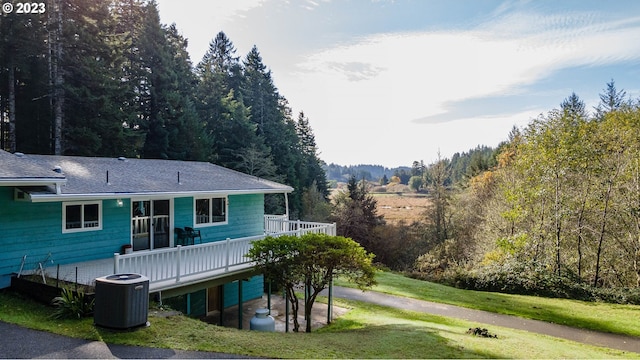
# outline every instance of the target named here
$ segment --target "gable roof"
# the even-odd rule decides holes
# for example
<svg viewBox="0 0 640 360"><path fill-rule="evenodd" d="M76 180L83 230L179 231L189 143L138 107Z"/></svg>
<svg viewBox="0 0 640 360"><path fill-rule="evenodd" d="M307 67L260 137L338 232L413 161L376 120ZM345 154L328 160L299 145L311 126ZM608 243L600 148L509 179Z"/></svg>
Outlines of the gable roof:
<svg viewBox="0 0 640 360"><path fill-rule="evenodd" d="M58 169L59 173L52 170L48 170L56 180L62 176L67 182L60 187L58 193L52 188L28 190L33 201L44 201L63 198L68 199L97 198L95 197L107 198L161 194L168 195L201 194L248 194L281 193L294 191L291 187L205 162L149 159L136 159L43 155L24 155L20 157L9 154L14 157L8 165L19 168L10 170L18 175L22 172L26 173L28 169Z"/></svg>

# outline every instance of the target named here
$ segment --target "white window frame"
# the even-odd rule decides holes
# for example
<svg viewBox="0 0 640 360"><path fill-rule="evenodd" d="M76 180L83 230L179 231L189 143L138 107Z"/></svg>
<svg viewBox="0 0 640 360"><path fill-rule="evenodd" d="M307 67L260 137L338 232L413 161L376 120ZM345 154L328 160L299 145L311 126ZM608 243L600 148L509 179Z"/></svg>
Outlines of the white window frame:
<svg viewBox="0 0 640 360"><path fill-rule="evenodd" d="M212 195L210 196L202 196L194 197L193 208L193 215L194 228L224 225L228 224L229 218L229 201L227 195ZM197 221L197 200L209 200L209 222L199 223ZM224 212L225 220L223 221L214 222L212 213L213 199L224 199Z"/></svg>
<svg viewBox="0 0 640 360"><path fill-rule="evenodd" d="M102 230L103 226L102 211L102 201L85 201L81 202L62 202L62 233L71 233L80 232L97 231ZM67 212L66 210L68 206L81 206L81 226L78 228L67 229L67 225L66 216ZM85 227L84 214L85 214L84 209L85 205L98 205L98 225L93 227Z"/></svg>

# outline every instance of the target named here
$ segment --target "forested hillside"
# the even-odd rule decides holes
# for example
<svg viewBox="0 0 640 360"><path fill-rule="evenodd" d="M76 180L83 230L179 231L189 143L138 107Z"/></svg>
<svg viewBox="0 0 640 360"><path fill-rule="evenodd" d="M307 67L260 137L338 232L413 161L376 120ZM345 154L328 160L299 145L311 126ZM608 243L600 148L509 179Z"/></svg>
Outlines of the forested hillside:
<svg viewBox="0 0 640 360"><path fill-rule="evenodd" d="M573 94L563 101L560 107L536 118L526 128L513 130L507 143L502 146L495 166L470 178L466 188L448 191L441 204L441 225L448 230L447 237L433 239L428 252L417 261L417 271L432 277L445 277L473 287L507 291L534 291L543 288L554 288L565 296L580 297L585 293L584 286L616 288L640 286L640 107L637 100L627 99L625 91L618 91L612 81L600 96L601 102L594 112L589 112L577 95Z"/></svg>
<svg viewBox="0 0 640 360"><path fill-rule="evenodd" d="M303 216L303 194L308 191L327 197L325 174L318 157L314 136L305 113L293 115L286 99L278 90L256 46L242 58L237 53L231 40L222 32L213 35L208 52L194 66L187 52L187 41L176 27L161 24L156 3L152 1L134 0L52 0L45 3L46 11L35 14L1 14L0 22L0 148L13 152L93 156L117 156L208 161L254 175L286 183L297 189L290 199L295 216Z"/></svg>

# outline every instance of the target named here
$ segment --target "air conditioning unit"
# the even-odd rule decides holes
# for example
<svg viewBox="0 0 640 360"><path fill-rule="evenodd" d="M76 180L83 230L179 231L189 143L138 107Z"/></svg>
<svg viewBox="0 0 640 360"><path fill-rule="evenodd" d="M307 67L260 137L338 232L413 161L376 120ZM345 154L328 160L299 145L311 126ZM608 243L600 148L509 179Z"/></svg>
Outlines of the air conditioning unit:
<svg viewBox="0 0 640 360"><path fill-rule="evenodd" d="M149 301L149 279L143 275L137 274L116 274L97 278L95 278L94 324L98 326L109 328L124 329L147 325Z"/></svg>

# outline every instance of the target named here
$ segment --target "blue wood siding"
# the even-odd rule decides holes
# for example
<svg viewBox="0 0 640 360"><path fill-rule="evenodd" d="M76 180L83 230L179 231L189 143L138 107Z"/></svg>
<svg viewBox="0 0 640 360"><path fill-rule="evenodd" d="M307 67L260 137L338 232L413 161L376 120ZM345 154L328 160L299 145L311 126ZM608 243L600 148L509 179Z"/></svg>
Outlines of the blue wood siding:
<svg viewBox="0 0 640 360"><path fill-rule="evenodd" d="M242 293L243 301L247 301L260 298L264 292L264 280L263 275L259 275L253 277L247 281L243 281ZM238 304L239 295L238 290L238 281L235 282L224 284L224 307L230 307Z"/></svg>
<svg viewBox="0 0 640 360"><path fill-rule="evenodd" d="M227 224L202 227L197 228L201 231L203 242L223 240L227 238L238 238L250 236L260 235L264 233L264 194L250 194L248 195L232 195L228 196L228 220ZM193 198L191 198L189 224L180 226L177 221L178 215L176 217L176 226L180 227L185 226L194 226L193 211ZM176 214L178 206L176 204Z"/></svg>
<svg viewBox="0 0 640 360"><path fill-rule="evenodd" d="M183 197L179 198L174 198L174 221L175 227L182 228L186 226L193 227L194 206L193 201L193 197Z"/></svg>
<svg viewBox="0 0 640 360"><path fill-rule="evenodd" d="M131 214L130 199L123 198L123 206L118 207L116 199L97 200L102 203L102 230L62 233L62 202L33 203L26 201L15 201L13 187L0 187L0 245L3 249L0 253L0 288L8 287L10 283L10 275L19 271L23 257L26 256L24 270L35 270L39 262L49 259L43 266L51 266L107 258L120 251L123 244L131 244ZM203 241L216 241L264 234L264 195L260 194L228 195L228 224L200 228ZM176 227L194 226L194 197L188 196L174 199L174 223ZM258 293L249 286L243 289L247 298L256 298L262 294L262 288ZM95 274L101 276L107 274Z"/></svg>
<svg viewBox="0 0 640 360"><path fill-rule="evenodd" d="M42 266L50 266L106 258L120 251L122 245L130 243L131 222L129 202L125 201L123 207L118 207L115 199L102 200L102 230L70 233L62 233L62 202L33 203L13 200L13 188L0 187L0 244L3 250L0 254L0 288L9 286L10 274L19 271L23 257L26 256L24 270L34 270L40 262L48 261Z"/></svg>

